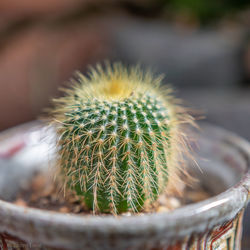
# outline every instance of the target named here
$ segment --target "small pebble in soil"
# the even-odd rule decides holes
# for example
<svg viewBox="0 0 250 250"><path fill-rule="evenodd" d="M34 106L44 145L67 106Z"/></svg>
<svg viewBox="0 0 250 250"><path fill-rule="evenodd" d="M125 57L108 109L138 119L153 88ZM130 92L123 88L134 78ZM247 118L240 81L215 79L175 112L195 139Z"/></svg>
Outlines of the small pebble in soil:
<svg viewBox="0 0 250 250"><path fill-rule="evenodd" d="M157 212L161 213L165 212L169 212L170 211L167 207L163 206L159 206L156 211Z"/></svg>
<svg viewBox="0 0 250 250"><path fill-rule="evenodd" d="M23 200L24 199L18 198L14 203L19 206L26 207L27 207L27 203Z"/></svg>

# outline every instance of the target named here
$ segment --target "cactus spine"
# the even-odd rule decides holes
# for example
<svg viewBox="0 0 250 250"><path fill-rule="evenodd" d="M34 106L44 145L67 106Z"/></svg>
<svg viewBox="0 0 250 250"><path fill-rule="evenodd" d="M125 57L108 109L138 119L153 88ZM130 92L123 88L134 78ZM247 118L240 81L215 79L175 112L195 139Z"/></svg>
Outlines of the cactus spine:
<svg viewBox="0 0 250 250"><path fill-rule="evenodd" d="M177 147L182 136L177 126L186 116L174 102L169 90L160 87L161 77L153 78L150 72L143 73L138 67L127 69L117 62L113 65L108 64L104 67L97 65L97 69L91 69L87 78L78 72L78 79L73 81L73 87L65 90L66 96L55 100L57 106L53 111L53 121L56 125L58 137L58 144L59 166L66 187L75 191L79 196L84 198L85 204L95 212L110 212L115 214L127 211L135 212L150 205L166 188L176 177L178 168L176 159Z"/></svg>

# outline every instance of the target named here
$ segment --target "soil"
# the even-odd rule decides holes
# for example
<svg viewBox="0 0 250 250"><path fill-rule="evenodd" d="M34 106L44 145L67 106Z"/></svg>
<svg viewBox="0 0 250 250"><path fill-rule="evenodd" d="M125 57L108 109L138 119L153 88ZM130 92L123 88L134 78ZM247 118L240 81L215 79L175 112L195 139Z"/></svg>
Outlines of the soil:
<svg viewBox="0 0 250 250"><path fill-rule="evenodd" d="M93 211L89 211L74 193L69 193L66 195L64 195L62 190L60 191L55 183L47 176L41 174L37 174L32 180L30 184L22 188L18 194L14 202L15 204L20 206L37 208L45 210L55 211L65 213L71 213L85 215L91 215ZM198 202L206 199L212 196L213 194L203 186L200 182L196 181L191 185L183 185L181 194L176 192L172 194L162 194L152 207L147 211L143 211L137 214L142 215L146 213L161 212L167 212L185 205ZM132 213L125 213L120 216L130 216Z"/></svg>

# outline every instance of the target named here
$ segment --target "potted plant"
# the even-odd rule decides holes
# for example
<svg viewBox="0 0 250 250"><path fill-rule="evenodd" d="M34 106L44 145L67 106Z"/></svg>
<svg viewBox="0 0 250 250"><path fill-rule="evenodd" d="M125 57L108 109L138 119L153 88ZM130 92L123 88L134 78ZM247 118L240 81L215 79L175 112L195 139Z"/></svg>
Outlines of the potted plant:
<svg viewBox="0 0 250 250"><path fill-rule="evenodd" d="M52 163L56 168L57 184L64 189L65 198L72 197L79 199L77 204L83 204L88 212L83 215L62 212L47 211L20 205L1 200L0 205L2 248L7 249L13 246L56 249L240 249L242 215L249 197L249 165L250 147L248 143L226 131L203 124L203 133L197 138L199 147L194 149L200 154L196 158L203 171L199 180L218 194L201 202L184 206L174 210L161 212L157 209L159 197L169 195L179 190L183 183L183 176L187 176L183 161L188 151L186 136L182 123L193 123L192 119L171 95L169 89L160 87L161 78L153 78L151 74L142 72L137 68L126 69L119 64L107 65L105 69L100 66L92 70L88 78L78 73L78 81L74 81L72 88L67 89L64 97L55 100L56 106L51 113L53 127L49 130L42 127L21 129L25 143L19 144L26 149L10 159L19 163L28 158L30 167L26 167L26 172L18 165L19 171L28 173L23 178L29 179L32 172L42 168L48 172L48 152L54 155ZM4 183L5 192L0 192L2 198L14 193L12 182ZM1 137L14 140L19 137L17 131L13 136L11 131ZM55 150L51 150L51 137L55 145ZM191 175L197 168L191 168ZM2 146L6 143L2 138Z"/></svg>

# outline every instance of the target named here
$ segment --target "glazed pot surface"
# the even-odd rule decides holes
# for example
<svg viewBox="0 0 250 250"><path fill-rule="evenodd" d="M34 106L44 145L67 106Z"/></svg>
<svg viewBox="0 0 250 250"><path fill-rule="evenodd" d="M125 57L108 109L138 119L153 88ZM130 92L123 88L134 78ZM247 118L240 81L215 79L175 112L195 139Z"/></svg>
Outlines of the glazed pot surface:
<svg viewBox="0 0 250 250"><path fill-rule="evenodd" d="M190 162L189 167L199 178L216 195L204 201L182 207L167 213L148 214L141 216L117 217L111 216L84 216L47 211L31 208L26 208L15 205L10 202L15 196L23 182L31 179L35 172L48 170L48 161L53 159L53 146L55 137L52 130L48 130L43 125L36 123L31 123L3 132L0 136L0 198L0 217L1 221L0 228L3 249L10 244L15 244L25 246L30 244L34 248L41 249L45 246L66 249L236 249L240 249L242 215L248 201L250 184L249 169L250 163L250 148L249 143L227 131L204 123L198 135L196 146L194 144L195 156L199 169Z"/></svg>

